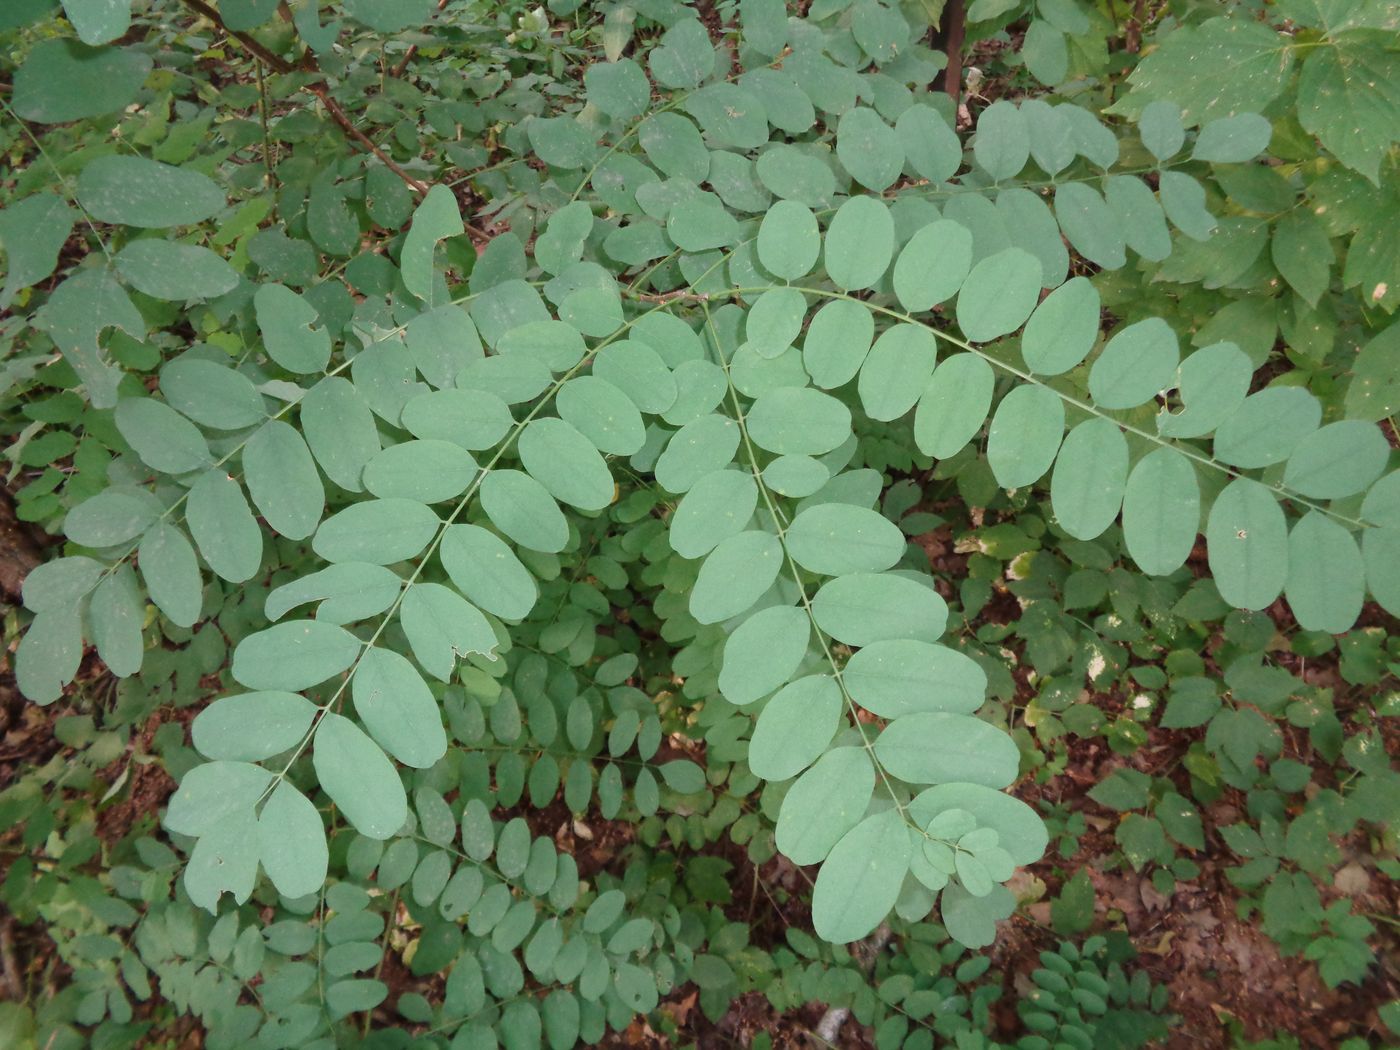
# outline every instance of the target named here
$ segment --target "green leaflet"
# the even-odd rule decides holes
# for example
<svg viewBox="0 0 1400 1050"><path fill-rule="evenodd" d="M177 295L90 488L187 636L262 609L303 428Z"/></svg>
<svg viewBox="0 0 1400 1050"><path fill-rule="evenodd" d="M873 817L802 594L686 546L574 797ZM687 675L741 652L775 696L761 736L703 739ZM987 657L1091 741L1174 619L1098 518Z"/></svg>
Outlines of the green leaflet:
<svg viewBox="0 0 1400 1050"><path fill-rule="evenodd" d="M1374 425L1360 420L1342 420L1322 427L1304 437L1290 456L1284 471L1283 484L1301 495L1325 499L1336 499L1366 491L1384 472L1390 453L1390 446L1384 434Z"/></svg>
<svg viewBox="0 0 1400 1050"><path fill-rule="evenodd" d="M562 419L542 418L529 422L520 434L517 444L522 463L531 476L541 483L555 499L587 511L602 510L614 499L614 483L605 460L580 432Z"/></svg>
<svg viewBox="0 0 1400 1050"><path fill-rule="evenodd" d="M356 712L377 743L404 764L425 769L434 764L446 752L446 737L436 703L425 682L407 659L390 650L371 646L360 658L352 682L352 694Z"/></svg>
<svg viewBox="0 0 1400 1050"><path fill-rule="evenodd" d="M765 268L778 277L787 280L796 280L810 272L820 254L821 239L816 218L808 207L797 201L783 200L775 203L767 210L759 229L757 243L758 258Z"/></svg>
<svg viewBox="0 0 1400 1050"><path fill-rule="evenodd" d="M1106 270L1120 269L1126 262L1126 243L1121 222L1100 194L1092 188L1080 182L1068 182L1056 188L1055 215L1066 237L1077 251L1092 263Z"/></svg>
<svg viewBox="0 0 1400 1050"><path fill-rule="evenodd" d="M216 761L191 768L180 781L176 790L170 798L164 820L165 827L179 834L203 837L213 831L227 818L242 811L250 811L272 780L272 774L260 767L246 762Z"/></svg>
<svg viewBox="0 0 1400 1050"><path fill-rule="evenodd" d="M355 385L342 377L327 377L313 386L301 402L300 419L303 434L319 465L331 481L351 492L362 491L362 471L371 458L381 450L380 439L369 404ZM433 434L417 434L423 437L441 435Z"/></svg>
<svg viewBox="0 0 1400 1050"><path fill-rule="evenodd" d="M409 322L404 332L404 341L419 373L434 387L440 389L452 386L458 374L466 367L483 356L481 341L474 324L466 312L459 307L447 305L420 314Z"/></svg>
<svg viewBox="0 0 1400 1050"><path fill-rule="evenodd" d="M1162 412L1157 419L1159 433L1171 437L1197 437L1209 433L1228 418L1244 402L1254 371L1247 356L1234 343L1217 343L1200 349L1188 356L1181 366L1179 374L1179 394L1184 406L1182 411L1172 414Z"/></svg>
<svg viewBox="0 0 1400 1050"><path fill-rule="evenodd" d="M947 605L935 590L915 578L893 573L853 573L828 581L818 591L812 601L812 615L818 627L837 640L849 645L864 646L877 642L901 639L931 642L942 636L948 616Z"/></svg>
<svg viewBox="0 0 1400 1050"><path fill-rule="evenodd" d="M825 265L831 280L844 291L854 291L872 287L884 274L890 264L894 249L894 223L886 205L876 198L860 196L850 198L838 209L829 226L825 241Z"/></svg>
<svg viewBox="0 0 1400 1050"><path fill-rule="evenodd" d="M956 294L968 276L973 262L973 235L966 227L948 220L937 220L918 230L902 250L893 270L893 288L896 296L907 311L915 313L929 310Z"/></svg>
<svg viewBox="0 0 1400 1050"><path fill-rule="evenodd" d="M123 565L117 572L104 578L93 591L87 610L88 631L100 657L114 675L121 678L135 674L141 667L144 645L141 631L145 611L131 566Z"/></svg>
<svg viewBox="0 0 1400 1050"><path fill-rule="evenodd" d="M645 442L645 426L640 414L629 398L616 386L595 376L583 375L570 380L561 387L556 397L556 404L560 417L584 435L599 451L609 455L628 456L638 451Z"/></svg>
<svg viewBox="0 0 1400 1050"><path fill-rule="evenodd" d="M651 414L663 414L675 403L678 393L675 380L662 357L650 346L636 340L621 340L603 347L594 359L592 367L594 375L610 383L625 393L640 411Z"/></svg>
<svg viewBox="0 0 1400 1050"><path fill-rule="evenodd" d="M919 793L909 804L909 814L915 824L924 827L939 814L952 809L960 809L975 817L978 828L990 828L997 831L1000 845L1011 853L1013 861L1020 865L1033 864L1041 858L1048 843L1048 836L1043 822L1031 807L1019 799L1002 791L971 783L949 783L934 786Z"/></svg>
<svg viewBox="0 0 1400 1050"><path fill-rule="evenodd" d="M133 48L90 47L70 39L53 38L41 41L32 48L14 78L13 108L21 118L47 124L59 124L123 110L136 96L153 66L151 57Z"/></svg>
<svg viewBox="0 0 1400 1050"><path fill-rule="evenodd" d="M968 715L943 712L918 712L900 716L886 726L874 745L876 758L890 774L912 783L971 783L993 788L1005 787L1015 780L1019 764L1019 751L1010 737L990 724Z"/></svg>
<svg viewBox="0 0 1400 1050"><path fill-rule="evenodd" d="M313 327L319 320L319 313L301 296L280 284L268 284L260 287L254 297L257 319L267 352L279 365L294 373L310 373L325 370L330 358L331 337L324 327Z"/></svg>
<svg viewBox="0 0 1400 1050"><path fill-rule="evenodd" d="M840 838L828 855L819 872L813 893L812 912L816 933L825 940L839 944L849 943L867 935L885 918L895 901L908 870L911 847L908 832L902 816L894 809L868 816Z"/></svg>
<svg viewBox="0 0 1400 1050"><path fill-rule="evenodd" d="M204 426L224 430L236 430L261 423L266 417L263 400L249 379L241 373L211 361L203 360L186 355L170 362L161 369L160 386L167 403L186 417Z"/></svg>
<svg viewBox="0 0 1400 1050"><path fill-rule="evenodd" d="M34 613L65 609L74 606L91 591L103 574L105 567L100 561L82 556L67 556L37 565L26 575L22 585L24 605Z"/></svg>
<svg viewBox="0 0 1400 1050"><path fill-rule="evenodd" d="M1333 47L1322 49L1305 63L1299 78L1297 107L1299 123L1345 164L1378 184L1380 164L1393 138L1396 125L1394 84L1396 72L1395 55L1365 35L1349 35Z"/></svg>
<svg viewBox="0 0 1400 1050"><path fill-rule="evenodd" d="M946 181L954 175L962 163L963 149L957 135L942 116L932 107L917 103L905 109L896 120L896 131L910 165L919 176L935 183Z"/></svg>
<svg viewBox="0 0 1400 1050"><path fill-rule="evenodd" d="M1014 388L999 404L992 420L988 438L987 455L990 466L999 484L1006 488L1016 488L1036 482L1049 468L1060 446L1064 428L1064 405L1057 394L1045 387L1027 385Z"/></svg>
<svg viewBox="0 0 1400 1050"><path fill-rule="evenodd" d="M777 538L765 531L751 530L726 539L710 552L703 563L690 596L689 606L691 614L701 623L717 623L748 610L773 583L782 567L783 549Z"/></svg>
<svg viewBox="0 0 1400 1050"><path fill-rule="evenodd" d="M895 131L888 126L873 109L857 106L842 114L837 126L836 151L841 163L856 181L871 191L880 192L892 185L901 175L903 151Z"/></svg>
<svg viewBox="0 0 1400 1050"><path fill-rule="evenodd" d="M130 244L117 255L114 262L120 275L138 291L156 298L174 301L215 298L233 289L238 284L238 275L226 261L206 248L163 240L139 240Z"/></svg>
<svg viewBox="0 0 1400 1050"><path fill-rule="evenodd" d="M1016 907L1015 897L1003 886L994 886L986 896L974 896L957 883L951 883L943 892L941 900L941 916L950 936L965 946L976 949L990 945L996 938L996 923L1010 915Z"/></svg>
<svg viewBox="0 0 1400 1050"><path fill-rule="evenodd" d="M945 647L909 638L871 642L852 656L843 673L843 680L852 699L872 713L884 718L895 718L911 712L930 711L970 714L982 706L986 693L986 675L972 658Z"/></svg>
<svg viewBox="0 0 1400 1050"><path fill-rule="evenodd" d="M325 883L329 856L321 815L307 797L284 780L277 785L259 814L257 825L258 857L265 872L284 897L296 898L315 893Z"/></svg>
<svg viewBox="0 0 1400 1050"><path fill-rule="evenodd" d="M752 517L758 503L758 488L751 474L740 470L720 470L700 478L684 496L671 519L668 535L672 548L684 558L702 558L723 541L743 530Z"/></svg>
<svg viewBox="0 0 1400 1050"><path fill-rule="evenodd" d="M282 623L245 637L234 650L231 672L235 680L251 689L265 690L298 691L318 684L349 668L360 654L361 642L343 628L309 620Z"/></svg>
<svg viewBox="0 0 1400 1050"><path fill-rule="evenodd" d="M288 424L279 420L271 420L255 433L244 448L243 461L249 494L269 525L278 532L291 539L303 539L316 530L324 510L324 491L311 454L300 434Z"/></svg>
<svg viewBox="0 0 1400 1050"><path fill-rule="evenodd" d="M250 806L231 813L201 836L191 853L184 872L183 883L192 903L212 913L217 912L219 900L224 892L230 893L237 905L246 902L254 887L258 865L258 848L255 816Z"/></svg>
<svg viewBox="0 0 1400 1050"><path fill-rule="evenodd" d="M1164 322L1156 317L1124 327L1110 339L1089 371L1089 390L1097 407L1109 409L1131 408L1147 402L1173 383L1180 359L1176 333Z"/></svg>
<svg viewBox="0 0 1400 1050"><path fill-rule="evenodd" d="M825 751L842 722L843 698L837 680L827 675L811 675L797 680L785 686L765 703L760 711L749 748L748 762L753 773L768 780L785 780L801 772Z"/></svg>
<svg viewBox="0 0 1400 1050"><path fill-rule="evenodd" d="M1311 511L1293 526L1288 539L1288 570L1284 590L1291 610L1302 629L1341 633L1351 629L1360 613L1365 595L1365 566L1356 542L1344 527L1317 511Z"/></svg>
<svg viewBox="0 0 1400 1050"><path fill-rule="evenodd" d="M531 476L520 471L497 469L489 472L481 483L480 490L481 505L487 516L498 529L521 546L546 553L558 553L569 543L569 525L547 489Z"/></svg>
<svg viewBox="0 0 1400 1050"><path fill-rule="evenodd" d="M156 470L171 474L185 474L210 465L211 458L207 444L197 428L165 403L152 398L126 398L118 402L114 421L122 435L146 464Z"/></svg>
<svg viewBox="0 0 1400 1050"><path fill-rule="evenodd" d="M139 489L107 488L69 511L64 523L64 532L71 541L82 546L97 548L109 547L129 541L139 535L162 514L163 507L149 492Z"/></svg>
<svg viewBox="0 0 1400 1050"><path fill-rule="evenodd" d="M223 470L216 467L204 473L190 489L186 510L186 520L192 537L206 563L220 578L236 583L249 579L258 571L263 556L263 536L239 484Z"/></svg>
<svg viewBox="0 0 1400 1050"><path fill-rule="evenodd" d="M833 576L854 572L878 572L892 567L904 553L905 541L898 527L875 511L845 504L833 503L807 507L793 519L786 533L786 548L797 563L810 571Z"/></svg>
<svg viewBox="0 0 1400 1050"><path fill-rule="evenodd" d="M433 257L438 241L465 233L455 197L446 185L434 185L414 212L412 223L400 253L400 268L404 284L412 294L425 301L431 301L434 275Z"/></svg>
<svg viewBox="0 0 1400 1050"><path fill-rule="evenodd" d="M1373 598L1388 612L1395 616L1400 606L1400 560L1400 528L1390 527L1368 529L1364 535L1362 545L1365 566L1367 587Z"/></svg>
<svg viewBox="0 0 1400 1050"><path fill-rule="evenodd" d="M752 703L786 683L797 670L807 654L811 634L809 618L803 610L790 606L774 606L752 615L736 628L725 642L718 684L726 699L737 706Z"/></svg>
<svg viewBox="0 0 1400 1050"><path fill-rule="evenodd" d="M190 542L179 529L164 523L158 523L145 533L137 551L142 576L151 599L166 617L178 626L190 627L198 620L203 602L203 585L194 550Z"/></svg>
<svg viewBox="0 0 1400 1050"><path fill-rule="evenodd" d="M6 309L22 289L33 285L51 275L57 266L60 251L70 234L80 215L63 200L52 193L43 192L30 195L0 211L0 242L6 251L7 271L4 284L0 291L0 309Z"/></svg>
<svg viewBox="0 0 1400 1050"><path fill-rule="evenodd" d="M889 328L878 338L861 366L858 389L863 408L870 418L881 421L895 420L909 411L919 398L933 373L936 360L937 346L933 334L921 325L901 323Z"/></svg>
<svg viewBox="0 0 1400 1050"><path fill-rule="evenodd" d="M827 466L820 461L808 456L783 455L773 459L762 471L763 483L772 491L785 496L800 498L813 494L830 480L831 474Z"/></svg>
<svg viewBox="0 0 1400 1050"><path fill-rule="evenodd" d="M330 562L364 562L380 565L387 565L414 557L424 549L436 533L440 522L437 515L422 503L402 498L369 500L351 505L327 518L318 528L312 542L312 547L316 554Z"/></svg>
<svg viewBox="0 0 1400 1050"><path fill-rule="evenodd" d="M641 115L649 100L650 88L643 70L631 58L624 58L619 61L592 63L585 72L584 81L589 102L612 118L626 121Z"/></svg>
<svg viewBox="0 0 1400 1050"><path fill-rule="evenodd" d="M1021 344L1022 355L1030 371L1043 375L1058 375L1068 371L1082 362L1093 348L1099 334L1101 302L1098 292L1086 277L1074 277L1050 293L1034 311L1026 325Z"/></svg>
<svg viewBox="0 0 1400 1050"><path fill-rule="evenodd" d="M99 221L149 228L163 228L197 223L212 216L226 205L225 195L210 178L187 168L180 168L139 157L120 155L110 155L93 159L83 169L77 181L78 201L91 217Z"/></svg>
<svg viewBox="0 0 1400 1050"><path fill-rule="evenodd" d="M869 309L861 303L847 300L833 300L820 308L810 322L802 347L803 365L815 384L825 389L842 386L856 375L870 349L874 335L874 318Z"/></svg>
<svg viewBox="0 0 1400 1050"><path fill-rule="evenodd" d="M809 388L784 386L771 390L759 396L750 408L745 421L748 434L758 446L772 452L791 455L819 455L835 449L851 435L851 415L849 409L835 398Z"/></svg>
<svg viewBox="0 0 1400 1050"><path fill-rule="evenodd" d="M1287 530L1283 513L1273 495L1259 482L1246 478L1237 478L1221 491L1210 511L1206 530L1209 564L1222 598L1238 609L1261 609L1267 607L1282 591L1288 569Z"/></svg>
<svg viewBox="0 0 1400 1050"><path fill-rule="evenodd" d="M1218 425L1213 447L1215 459L1240 468L1264 467L1286 460L1303 439L1318 428L1322 413L1319 401L1305 390L1295 387L1270 387L1247 397L1235 412Z"/></svg>
<svg viewBox="0 0 1400 1050"><path fill-rule="evenodd" d="M999 100L986 108L979 116L972 150L978 165L995 181L1007 180L1019 173L1029 157L1030 144L1028 123L1017 105L1005 100Z"/></svg>
<svg viewBox="0 0 1400 1050"><path fill-rule="evenodd" d="M478 468L474 459L456 443L438 439L422 439L401 442L390 446L377 453L364 467L362 478L365 489L379 498L404 498L427 504L449 501L463 494L478 475Z"/></svg>
<svg viewBox="0 0 1400 1050"><path fill-rule="evenodd" d="M527 616L537 600L538 590L533 577L505 543L488 530L475 525L452 525L444 532L439 551L443 565L454 583L466 597L482 608L505 619L520 620Z"/></svg>
<svg viewBox="0 0 1400 1050"><path fill-rule="evenodd" d="M1042 268L1038 258L1019 248L1007 248L978 262L968 275L959 293L956 308L957 321L967 339L973 342L988 342L1017 330L1030 316L1037 303L1042 281Z"/></svg>
<svg viewBox="0 0 1400 1050"><path fill-rule="evenodd" d="M1051 481L1052 503L1059 525L1073 537L1086 540L1097 537L1116 519L1122 502L1128 467L1128 444L1119 427L1108 419L1096 418L1081 422L1067 435L1057 457Z"/></svg>
<svg viewBox="0 0 1400 1050"><path fill-rule="evenodd" d="M775 833L776 846L794 863L806 865L823 861L845 833L851 830L865 813L875 788L876 774L865 747L837 747L828 751L790 787L784 797Z"/></svg>
<svg viewBox="0 0 1400 1050"><path fill-rule="evenodd" d="M1123 493L1122 512L1124 538L1128 551L1141 569L1151 575L1167 575L1183 565L1194 545L1200 524L1200 494L1194 468L1185 456L1171 448L1158 448L1142 458L1133 468Z"/></svg>
<svg viewBox="0 0 1400 1050"><path fill-rule="evenodd" d="M315 617L320 621L341 625L368 618L388 609L398 596L402 582L397 574L382 566L360 563L348 562L334 565L294 580L275 589L268 594L263 611L269 620L276 621L292 609L309 602L319 602Z"/></svg>
<svg viewBox="0 0 1400 1050"><path fill-rule="evenodd" d="M213 702L195 718L191 728L193 744L207 759L254 762L273 757L296 746L311 728L316 712L316 707L298 694L282 691L264 691L223 697Z"/></svg>
<svg viewBox="0 0 1400 1050"><path fill-rule="evenodd" d="M405 592L399 610L400 622L416 660L430 674L444 682L449 682L457 660L476 652L492 658L499 641L490 623L477 608L448 587L433 583L415 583Z"/></svg>
<svg viewBox="0 0 1400 1050"><path fill-rule="evenodd" d="M920 399L915 413L913 434L916 445L925 454L938 458L949 458L963 448L980 430L987 417L995 385L995 375L990 365L983 359L971 353L961 353L948 358L938 365Z"/></svg>
<svg viewBox="0 0 1400 1050"><path fill-rule="evenodd" d="M509 408L498 395L477 389L450 389L432 391L418 395L405 403L401 417L402 426L417 438L450 441L470 451L491 449L504 438L514 424ZM371 455L378 450L378 435L374 432L369 410L364 407L364 419L370 426L363 432L365 450ZM329 475L332 471L318 451L318 459ZM343 473L353 474L356 468L348 462ZM328 454L336 445L328 439L326 445ZM563 392L570 384L560 391L561 411L563 415ZM327 425L333 427L335 419L328 414ZM369 450L369 437L374 437L373 450ZM316 389L335 380L325 380ZM358 470L369 460L367 455ZM303 421L307 406L303 404Z"/></svg>
<svg viewBox="0 0 1400 1050"><path fill-rule="evenodd" d="M356 830L369 838L383 840L396 833L407 817L407 799L398 775L382 750L351 721L334 713L326 713L316 731L313 747L313 762L319 782Z"/></svg>

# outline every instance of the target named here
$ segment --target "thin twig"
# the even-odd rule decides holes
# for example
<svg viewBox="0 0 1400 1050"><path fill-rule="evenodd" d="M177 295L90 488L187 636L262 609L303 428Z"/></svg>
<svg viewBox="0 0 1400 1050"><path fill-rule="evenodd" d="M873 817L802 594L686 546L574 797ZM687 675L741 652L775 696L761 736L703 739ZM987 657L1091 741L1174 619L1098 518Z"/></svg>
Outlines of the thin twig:
<svg viewBox="0 0 1400 1050"><path fill-rule="evenodd" d="M401 78L409 64L419 51L416 43L410 47L401 60L391 71L390 76L395 79ZM437 12L443 11L450 0L438 0L437 7Z"/></svg>
<svg viewBox="0 0 1400 1050"><path fill-rule="evenodd" d="M413 177L394 161L366 135L358 129L344 110L330 95L324 81L325 76L307 52L298 64L290 62L245 33L228 29L217 11L201 0L180 0L188 7L198 12L215 24L227 35L237 40L251 53L279 73L288 74L300 72L312 75L316 80L306 85L307 89L318 97L331 117L347 135L372 154L417 193L426 195L428 188L427 184Z"/></svg>

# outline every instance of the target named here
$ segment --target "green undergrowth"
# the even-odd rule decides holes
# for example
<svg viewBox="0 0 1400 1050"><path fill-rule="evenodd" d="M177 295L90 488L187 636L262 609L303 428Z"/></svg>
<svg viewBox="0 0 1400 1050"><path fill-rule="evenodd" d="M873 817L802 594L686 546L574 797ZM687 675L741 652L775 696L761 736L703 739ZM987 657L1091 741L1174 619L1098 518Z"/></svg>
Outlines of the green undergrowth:
<svg viewBox="0 0 1400 1050"><path fill-rule="evenodd" d="M707 1024L756 991L778 1016L814 1002L848 1010L878 1048L995 1047L992 1005L1014 995L1018 1048L1143 1046L1180 1020L1095 897L1089 871L1138 873L1164 898L1221 871L1235 911L1358 1007L1351 1048L1395 1021L1376 972L1392 936L1399 789L1392 758L1400 599L1400 486L1393 415L1400 406L1400 261L1396 14L1383 2L1173 3L1138 41L1109 2L976 0L965 13L979 76L964 113L942 85L941 3L749 0L698 10L664 0L537 7L427 0L20 1L0 15L7 79L0 220L7 460L17 517L58 539L6 619L15 682L51 725L2 793L7 908L51 942L3 1023L39 1047L152 1045L198 1024L209 1047L595 1046L643 1014L679 1046L695 1039L670 1008L693 985ZM1057 883L1038 961L991 970L999 930L1027 922L1038 870ZM1111 756L1078 806L1047 790L1088 744ZM737 905L747 878L789 926L781 937ZM1090 818L1111 829L1112 847L1081 857Z"/></svg>

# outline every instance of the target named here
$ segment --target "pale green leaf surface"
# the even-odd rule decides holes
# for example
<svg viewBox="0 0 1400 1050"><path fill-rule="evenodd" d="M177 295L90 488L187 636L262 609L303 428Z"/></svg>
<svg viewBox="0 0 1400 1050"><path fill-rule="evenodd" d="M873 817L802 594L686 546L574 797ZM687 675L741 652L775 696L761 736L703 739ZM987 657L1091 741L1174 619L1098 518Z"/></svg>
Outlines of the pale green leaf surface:
<svg viewBox="0 0 1400 1050"><path fill-rule="evenodd" d="M515 470L498 470L489 471L480 487L481 505L490 521L508 537L525 548L546 553L556 553L564 549L569 539L569 525L550 493L541 483L528 474Z"/></svg>
<svg viewBox="0 0 1400 1050"><path fill-rule="evenodd" d="M877 642L901 639L935 642L946 628L948 613L947 605L937 591L912 577L891 573L853 573L830 580L819 589L812 601L812 615L819 628L837 640L852 646L865 646Z"/></svg>
<svg viewBox="0 0 1400 1050"><path fill-rule="evenodd" d="M899 323L888 329L877 339L861 366L857 388L865 414L876 421L894 421L912 409L930 380L936 363L937 345L933 334L920 324Z"/></svg>
<svg viewBox="0 0 1400 1050"><path fill-rule="evenodd" d="M986 693L986 674L970 657L944 646L907 638L874 642L857 651L847 664L843 678L852 699L881 718L896 718L912 712L946 712L970 714L982 706Z"/></svg>
<svg viewBox="0 0 1400 1050"><path fill-rule="evenodd" d="M966 338L973 342L988 342L1017 330L1029 317L1037 304L1043 275L1039 259L1020 248L1007 248L983 259L973 267L959 293L956 305L956 318Z"/></svg>
<svg viewBox="0 0 1400 1050"><path fill-rule="evenodd" d="M820 870L813 892L812 915L817 934L824 940L837 944L849 943L867 935L884 919L894 904L908 870L911 847L905 823L898 811L889 809L865 818L837 841Z"/></svg>
<svg viewBox="0 0 1400 1050"><path fill-rule="evenodd" d="M1355 539L1343 526L1318 511L1311 511L1294 525L1288 539L1288 570L1284 593L1301 629L1339 634L1351 629L1361 611L1365 595L1365 566Z"/></svg>
<svg viewBox="0 0 1400 1050"><path fill-rule="evenodd" d="M148 397L122 399L118 402L115 415L117 429L147 465L164 473L181 475L210 465L211 457L206 440L196 427L164 402Z"/></svg>
<svg viewBox="0 0 1400 1050"><path fill-rule="evenodd" d="M1018 488L1036 482L1048 470L1060 446L1064 430L1065 415L1063 403L1055 392L1044 387L1027 385L1014 388L997 407L989 431L987 450L988 461L997 480L1004 488Z"/></svg>
<svg viewBox="0 0 1400 1050"><path fill-rule="evenodd" d="M985 360L972 353L960 353L946 359L938 365L916 408L913 433L915 443L921 452L939 459L949 458L962 449L980 430L987 418L995 385L995 373Z"/></svg>
<svg viewBox="0 0 1400 1050"><path fill-rule="evenodd" d="M264 691L229 696L216 700L197 715L191 727L192 741L201 754L211 759L254 763L292 749L303 739L313 723L316 707L298 694L282 691Z"/></svg>
<svg viewBox="0 0 1400 1050"><path fill-rule="evenodd" d="M1167 575L1182 566L1193 548L1200 525L1200 494L1194 468L1185 456L1171 448L1158 448L1142 458L1133 468L1124 490L1122 512L1124 538L1129 553L1141 569L1150 575Z"/></svg>
<svg viewBox="0 0 1400 1050"><path fill-rule="evenodd" d="M313 620L298 620L276 625L246 636L234 649L231 672L235 680L246 687L256 690L296 691L319 684L347 669L353 664L361 649L360 641L343 628Z"/></svg>
<svg viewBox="0 0 1400 1050"><path fill-rule="evenodd" d="M896 564L905 551L905 539L897 526L875 511L861 507L832 503L808 507L796 515L787 530L786 543L789 553L803 568L825 575L836 576L854 572L880 572Z"/></svg>
<svg viewBox="0 0 1400 1050"><path fill-rule="evenodd" d="M364 562L381 566L412 558L426 547L437 531L439 519L431 509L416 501L396 498L369 500L352 504L323 521L314 535L312 546L317 555L331 562Z"/></svg>
<svg viewBox="0 0 1400 1050"><path fill-rule="evenodd" d="M313 763L320 784L355 829L369 838L383 840L395 835L407 817L407 798L398 774L380 747L350 720L334 713L326 713L317 729L314 742Z"/></svg>
<svg viewBox="0 0 1400 1050"><path fill-rule="evenodd" d="M1078 539L1087 540L1097 537L1113 523L1121 506L1127 477L1129 453L1126 439L1117 425L1108 419L1094 418L1078 424L1066 437L1057 457L1051 481L1051 499L1057 521L1068 534Z"/></svg>
<svg viewBox="0 0 1400 1050"><path fill-rule="evenodd" d="M443 502L462 495L478 475L478 467L472 456L457 444L441 439L421 439L401 442L390 446L377 453L364 467L362 478L365 489L379 498L404 498L427 504Z"/></svg>
<svg viewBox="0 0 1400 1050"><path fill-rule="evenodd" d="M826 749L841 723L842 693L835 679L827 675L811 675L787 684L763 705L750 743L748 761L753 774L768 780L785 780L795 776L817 759Z"/></svg>
<svg viewBox="0 0 1400 1050"><path fill-rule="evenodd" d="M1222 598L1236 608L1254 610L1266 608L1282 591L1288 570L1287 528L1282 510L1273 494L1259 482L1246 478L1237 478L1221 491L1210 511L1206 531L1209 564Z"/></svg>
<svg viewBox="0 0 1400 1050"><path fill-rule="evenodd" d="M325 507L324 490L310 450L296 429L281 420L269 420L249 440L243 451L243 462L249 494L270 527L290 539L303 539L316 531Z"/></svg>
<svg viewBox="0 0 1400 1050"><path fill-rule="evenodd" d="M241 486L222 469L216 467L204 473L191 488L186 506L186 521L195 544L211 569L223 579L233 583L244 582L256 573L262 561L263 547L262 531L253 515Z"/></svg>
<svg viewBox="0 0 1400 1050"><path fill-rule="evenodd" d="M773 534L758 530L751 530L726 539L711 552L703 563L690 596L689 606L691 614L701 623L717 623L748 610L774 582L783 564L783 546Z"/></svg>
<svg viewBox="0 0 1400 1050"><path fill-rule="evenodd" d="M891 775L912 783L971 783L993 788L1004 788L1016 779L1021 755L1011 737L991 724L966 714L939 712L917 712L900 716L885 727L875 744L875 753L878 760Z"/></svg>
<svg viewBox="0 0 1400 1050"><path fill-rule="evenodd" d="M752 615L735 629L725 642L718 682L720 690L731 703L741 705L752 703L786 683L797 670L807 654L811 634L809 618L803 610L790 606L774 606Z"/></svg>
<svg viewBox="0 0 1400 1050"><path fill-rule="evenodd" d="M844 834L856 825L865 814L875 787L876 773L864 747L837 747L828 751L790 787L783 800L775 832L776 846L794 863L803 865L821 862Z"/></svg>
<svg viewBox="0 0 1400 1050"><path fill-rule="evenodd" d="M370 647L360 658L352 682L352 695L356 712L376 742L395 758L407 765L427 769L445 754L447 741L437 703L420 674L406 658L389 649Z"/></svg>

